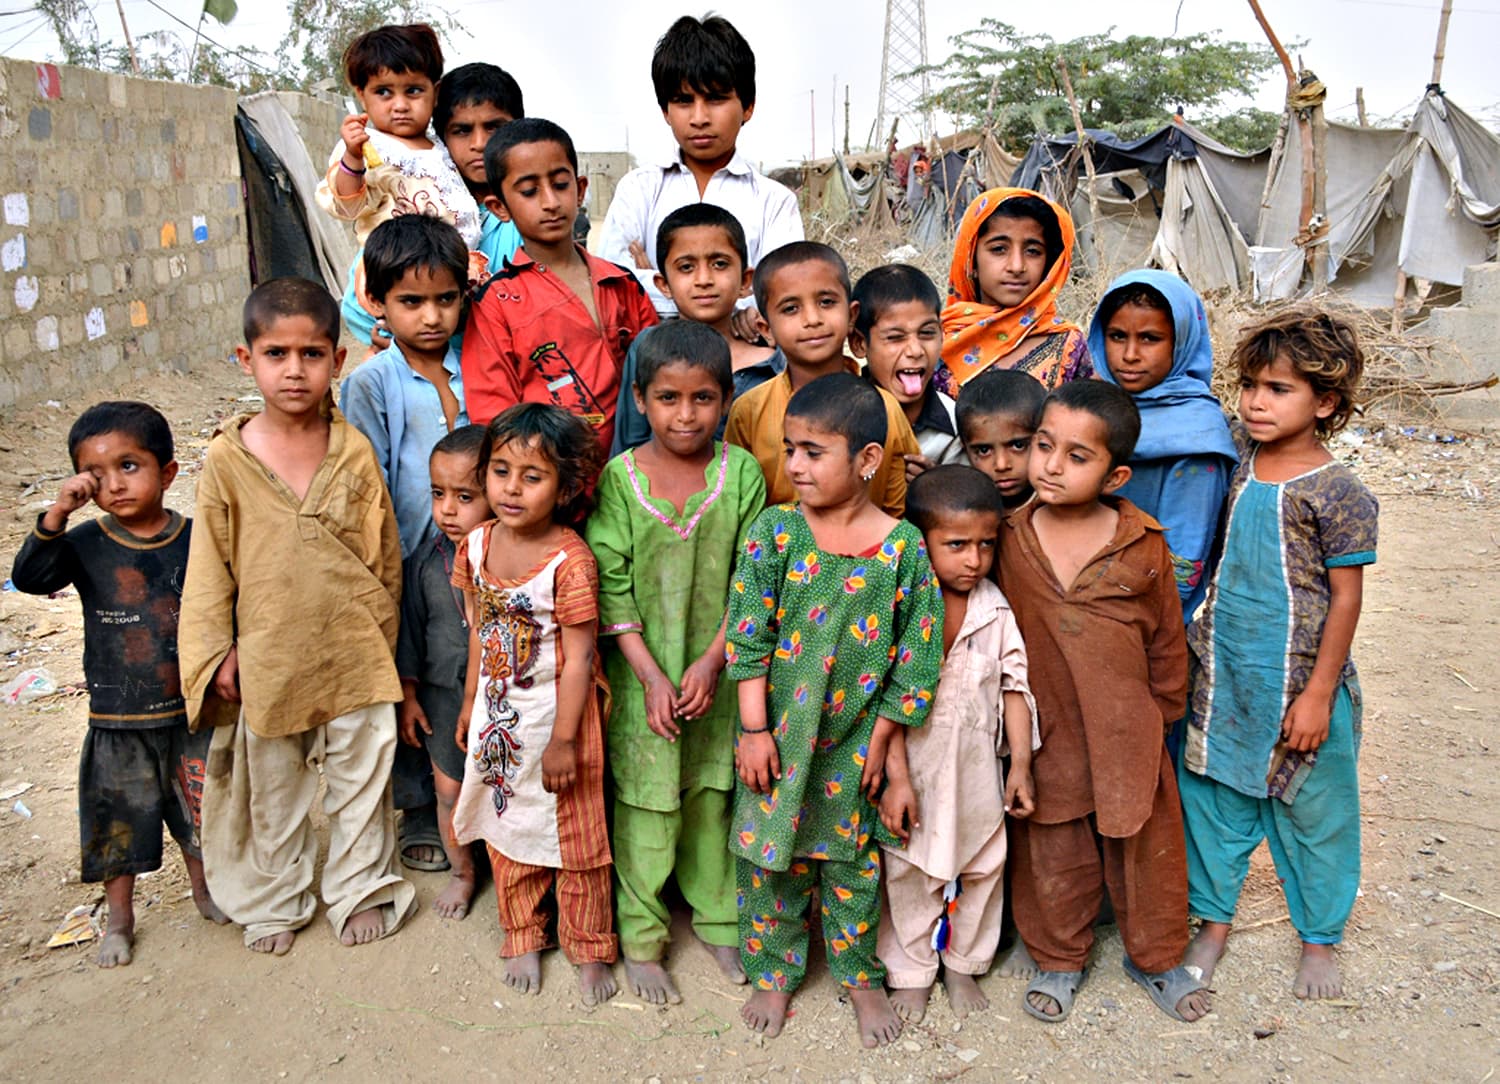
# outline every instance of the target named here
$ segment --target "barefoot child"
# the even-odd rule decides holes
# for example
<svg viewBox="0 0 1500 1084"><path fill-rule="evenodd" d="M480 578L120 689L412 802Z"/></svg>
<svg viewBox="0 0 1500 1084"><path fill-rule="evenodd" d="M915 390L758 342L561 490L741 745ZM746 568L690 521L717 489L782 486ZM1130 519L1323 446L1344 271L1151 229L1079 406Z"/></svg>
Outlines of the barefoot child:
<svg viewBox="0 0 1500 1084"><path fill-rule="evenodd" d="M997 188L984 192L969 205L959 226L949 276L947 305L943 311L943 361L936 378L939 388L954 397L979 373L997 367L1029 373L1051 390L1066 381L1094 376L1083 330L1057 315L1058 294L1069 276L1074 235L1072 218L1063 207L1027 189Z"/></svg>
<svg viewBox="0 0 1500 1084"><path fill-rule="evenodd" d="M667 215L656 235L656 260L663 270L654 277L658 287L676 306L679 317L707 325L721 334L729 345L733 378L733 398L738 398L783 371L787 363L781 351L738 339L731 328L737 301L750 291L753 271L749 264L744 230L733 215L712 203L691 203ZM642 343L652 332L647 330L632 344L623 369L617 415L614 454L644 444L652 434L645 415L634 405L636 357Z"/></svg>
<svg viewBox="0 0 1500 1084"><path fill-rule="evenodd" d="M791 479L784 458L784 420L792 395L816 378L835 373L859 374L859 364L844 355L844 343L859 309L850 302L851 287L847 266L838 252L826 245L805 241L787 245L769 254L755 269L753 284L758 305L787 361L786 370L742 396L732 404L724 439L753 453L764 471L770 503L798 500L798 491ZM898 400L882 389L878 391L887 417L883 454L875 463L869 489L873 503L890 516L899 517L903 511L906 482L904 457L920 455L920 448Z"/></svg>
<svg viewBox="0 0 1500 1084"><path fill-rule="evenodd" d="M990 578L1002 513L1000 498L990 479L967 465L938 466L914 479L908 491L907 516L922 531L943 598L945 662L927 726L893 734L892 750L902 743L919 814L907 826L894 802L899 788L889 787L881 808L882 822L906 844L885 847L884 903L878 942L896 1014L909 1023L921 1022L941 963L949 1003L958 1018L989 1006L976 981L990 969L1000 936L1006 844L1005 816L1026 818L1033 807L1030 761L1037 738L1034 703L1027 682L1026 650L1009 604ZM1001 755L1012 758L1002 779Z"/></svg>
<svg viewBox="0 0 1500 1084"><path fill-rule="evenodd" d="M75 475L63 484L57 500L42 514L15 559L11 577L17 591L45 595L75 586L84 611L84 668L90 694L89 723L79 768L79 806L83 883L104 883L109 919L96 961L105 968L131 963L134 940L133 888L137 875L161 868L163 823L180 846L199 914L220 924L228 921L212 900L205 880L199 840L200 808L208 734L189 733L178 671L176 631L192 521L163 507L163 495L178 473L169 423L156 409L139 402L105 402L89 408L74 422L67 439ZM67 530L68 518L92 500L105 515Z"/></svg>
<svg viewBox="0 0 1500 1084"><path fill-rule="evenodd" d="M251 292L244 309L245 341L236 354L264 398L264 411L230 420L210 441L197 491L197 517L182 604L179 644L189 724L200 725L215 713L211 699L239 705L237 717L213 732L204 796L204 855L208 882L225 913L243 926L248 948L282 955L313 916L317 900L311 889L319 847L310 816L323 777L331 836L321 881L329 920L344 945L362 944L395 932L416 907L415 889L397 873L390 774L397 741L395 704L402 698L394 660L401 584L400 545L394 514L371 445L332 405L328 389L342 362L337 304L320 285L290 277L266 282Z"/></svg>
<svg viewBox="0 0 1500 1084"><path fill-rule="evenodd" d="M1342 982L1334 953L1360 885L1360 818L1356 759L1361 736L1362 698L1350 650L1361 608L1363 569L1376 559L1377 500L1349 469L1334 460L1323 443L1345 426L1354 410L1364 359L1352 326L1318 311L1294 310L1249 328L1232 356L1241 386L1236 440L1242 454L1231 487L1223 551L1203 612L1188 633L1197 663L1180 783L1187 831L1190 907L1204 921L1185 961L1209 983L1225 946L1251 852L1266 839L1303 948L1293 990L1298 998L1341 998Z"/></svg>
<svg viewBox="0 0 1500 1084"><path fill-rule="evenodd" d="M774 1037L785 1023L790 998L805 978L811 893L818 888L830 971L853 1002L864 1047L892 1042L902 1029L882 987L886 970L875 956L880 914L880 856L874 800L887 773L895 786L905 783L904 765L885 753L896 727L921 725L927 715L941 664L943 606L919 531L909 523L892 519L870 502L869 484L885 451L887 410L879 394L858 376L840 373L814 380L793 396L785 415L786 468L801 504L769 508L752 525L737 564L728 617L728 676L739 682L740 734L736 751L737 786L730 844L736 858L741 956L756 989L741 1013L750 1028Z"/></svg>
<svg viewBox="0 0 1500 1084"><path fill-rule="evenodd" d="M1210 565L1231 474L1238 458L1223 410L1210 388L1213 360L1206 315L1201 299L1183 280L1168 272L1148 269L1129 272L1111 283L1090 326L1089 341L1100 379L1116 384L1131 394L1141 415L1141 434L1130 462L1131 476L1118 494L1163 524L1186 620L1190 620L1205 596L1212 570Z"/></svg>
<svg viewBox="0 0 1500 1084"><path fill-rule="evenodd" d="M1046 388L1026 374L1010 370L993 368L977 375L965 388L956 408L956 420L969 464L992 479L1007 511L1027 504L1033 495L1028 475L1028 467L1037 419L1046 396Z"/></svg>
<svg viewBox="0 0 1500 1084"><path fill-rule="evenodd" d="M345 75L362 112L346 118L315 197L320 207L335 218L353 222L357 242L362 246L376 226L392 217L417 213L438 217L456 227L469 248L477 245L481 236L478 207L443 143L434 143L428 134L436 88L443 71L443 55L435 32L425 24L379 27L356 38L343 55ZM342 305L350 332L367 344L376 320L365 293L362 260L356 255Z"/></svg>
<svg viewBox="0 0 1500 1084"><path fill-rule="evenodd" d="M533 117L510 122L495 133L485 151L489 209L514 221L524 245L474 296L464 336L462 362L469 415L483 425L507 408L522 402L554 404L584 419L596 433L602 460L612 444L621 368L628 347L639 332L658 320L643 290L626 269L593 256L575 241L571 231L588 183L577 175L578 159L569 135L553 122Z"/></svg>
<svg viewBox="0 0 1500 1084"><path fill-rule="evenodd" d="M764 482L753 456L714 439L732 388L729 344L713 327L680 318L653 329L640 340L635 393L638 407L651 423L652 439L608 463L599 482L597 510L588 518L587 539L599 565L601 635L608 637L604 663L614 701L607 736L614 787L613 834L619 928L627 978L637 995L656 1005L681 999L664 966L671 916L660 895L671 877L693 911L693 928L731 982L745 982L739 959L733 859L726 850L734 785L733 750L737 713L733 686L718 680L725 664L723 621L735 556L750 524L764 507Z"/></svg>
<svg viewBox="0 0 1500 1084"><path fill-rule="evenodd" d="M1029 819L1011 821L1012 901L1017 929L1042 972L1029 984L1022 1008L1044 1023L1065 1020L1082 985L1106 883L1124 943L1126 972L1168 1016L1190 1022L1209 1011L1209 992L1180 966L1187 939L1187 891L1180 805L1163 738L1184 707L1187 663L1179 600L1161 527L1128 502L1111 496L1129 477L1128 461L1140 424L1129 394L1102 381L1068 383L1050 394L1041 415L1028 468L1037 499L1007 516L1000 541L1001 586L1015 611L1027 648L1043 743L1031 761L1037 806Z"/></svg>
<svg viewBox="0 0 1500 1084"><path fill-rule="evenodd" d="M505 983L523 994L540 992L540 951L546 947L547 916L538 908L548 888L556 892L558 939L567 958L577 966L584 1005L598 1004L617 993L611 967L618 951L611 917L610 855L603 801L605 759L600 700L607 697L595 648L598 582L595 560L571 526L583 518L599 463L598 443L584 422L561 408L527 402L505 410L491 422L480 450L486 497L497 518L475 529L458 548L451 583L466 593L470 627L469 661L457 740L467 755L452 827L459 845L482 839L488 848L504 937Z"/></svg>
<svg viewBox="0 0 1500 1084"><path fill-rule="evenodd" d="M853 301L858 311L849 335L850 352L866 363L865 377L898 400L921 449L919 455L906 457L905 470L908 480L937 465L964 462L964 452L956 424L954 400L933 386L932 379L942 349L941 301L937 288L924 272L907 264L888 264L869 271L854 285Z"/></svg>
<svg viewBox="0 0 1500 1084"><path fill-rule="evenodd" d="M469 424L439 438L430 455L430 508L438 533L420 545L405 561L397 663L404 693L397 720L402 744L429 757L435 793L437 830L452 876L432 906L442 918L464 919L476 885L471 849L453 842L453 811L464 772L464 757L456 738L467 670L469 635L462 593L450 584L457 548L474 528L492 517L481 480L479 453L485 428Z"/></svg>

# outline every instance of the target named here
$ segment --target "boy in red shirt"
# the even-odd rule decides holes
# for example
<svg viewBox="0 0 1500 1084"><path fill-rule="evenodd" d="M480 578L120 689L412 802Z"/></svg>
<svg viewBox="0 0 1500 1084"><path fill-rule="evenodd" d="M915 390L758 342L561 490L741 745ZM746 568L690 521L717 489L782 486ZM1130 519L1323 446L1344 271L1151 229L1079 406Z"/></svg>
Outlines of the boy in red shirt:
<svg viewBox="0 0 1500 1084"><path fill-rule="evenodd" d="M468 413L473 424L485 424L503 410L520 402L551 403L580 416L594 429L606 456L612 443L621 367L629 344L641 330L658 322L651 302L630 271L591 255L573 240L573 225L586 190L586 179L577 176L577 157L571 139L560 126L537 117L513 120L491 138L484 155L491 194L484 201L492 211L516 224L523 247L475 295L464 337L461 362Z"/></svg>

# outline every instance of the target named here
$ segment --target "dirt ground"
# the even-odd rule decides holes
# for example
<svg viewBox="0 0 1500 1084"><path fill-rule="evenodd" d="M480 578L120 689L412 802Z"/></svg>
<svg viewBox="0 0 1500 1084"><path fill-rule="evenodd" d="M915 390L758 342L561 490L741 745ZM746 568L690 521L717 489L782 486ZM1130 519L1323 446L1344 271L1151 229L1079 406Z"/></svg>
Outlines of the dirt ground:
<svg viewBox="0 0 1500 1084"><path fill-rule="evenodd" d="M86 719L78 600L0 593L0 685L26 667L47 666L64 691L22 707L0 707L0 1071L10 1081L77 1078L301 1080L574 1078L643 1081L743 1079L890 1080L1447 1079L1489 1082L1500 1068L1500 799L1496 576L1500 574L1500 448L1493 439L1431 440L1430 430L1372 420L1337 446L1382 500L1380 563L1368 572L1365 608L1355 647L1367 700L1363 757L1364 884L1341 955L1348 997L1336 1003L1299 1003L1290 993L1297 943L1264 851L1257 858L1218 982L1215 1014L1191 1027L1167 1019L1123 976L1118 933L1103 930L1095 966L1069 1022L1047 1027L1020 1011L1021 984L993 976L983 982L993 1007L959 1025L939 992L926 1021L884 1051L858 1050L850 1011L817 961L782 1038L759 1041L736 1018L744 990L723 983L682 922L672 966L685 1001L667 1009L646 1008L627 994L589 1012L580 1007L571 967L549 953L540 997L515 997L501 984L493 889L484 890L466 922L443 922L427 907L444 875L412 874L425 907L395 938L346 950L320 919L283 959L246 952L236 927L213 927L195 914L180 857L137 884L138 942L133 966L100 972L90 946L46 950L45 942L64 913L103 894L79 883L74 774ZM64 433L81 403L33 408L0 418L0 556L5 566L67 468ZM145 397L160 405L175 427L183 469L168 503L187 512L204 446L218 419L242 409L250 384L228 365L209 373L99 391L95 397Z"/></svg>

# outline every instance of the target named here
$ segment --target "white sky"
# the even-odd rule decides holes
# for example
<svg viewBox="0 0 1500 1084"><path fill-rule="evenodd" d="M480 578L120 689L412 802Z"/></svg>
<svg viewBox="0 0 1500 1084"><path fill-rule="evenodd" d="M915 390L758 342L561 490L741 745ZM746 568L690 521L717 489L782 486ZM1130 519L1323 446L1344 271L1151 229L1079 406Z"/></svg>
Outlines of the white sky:
<svg viewBox="0 0 1500 1084"><path fill-rule="evenodd" d="M595 151L627 149L644 162L671 154L674 145L655 103L648 72L653 43L678 15L708 10L681 0L569 0L548 5L531 0L446 0L445 6L471 31L468 40L444 40L449 66L480 59L511 70L523 87L528 113L553 119L568 129L581 149ZM828 150L842 139L844 86L849 86L851 142L857 150L867 140L876 111L885 5L881 0L759 0L752 4L719 4L757 52L756 114L741 136L741 147L752 160L772 167ZM1261 0L1267 16L1283 41L1304 40L1303 57L1329 88L1328 110L1335 119L1354 119L1355 86L1363 86L1371 122L1408 115L1430 77L1440 0ZM937 63L950 53L949 37L973 25L987 9L1026 32L1050 34L1057 41L1106 30L1162 36L1211 29L1227 39L1264 40L1247 3L1232 0L1054 0L1029 6L928 0L928 58ZM1500 0L1455 0L1442 83L1454 101L1493 127L1500 121L1500 75L1493 44L1500 39ZM226 28L209 19L205 32L228 47L255 46L272 53L289 28L282 0L240 0L238 17ZM0 56L55 60L58 46L34 16L0 16ZM134 34L167 27L181 31L156 4L195 24L202 0L124 0L125 13ZM1285 82L1277 69L1254 101L1262 108L1279 111ZM94 7L103 34L120 40L113 0L101 0ZM23 9L27 0L0 1L4 9ZM951 119L939 117L939 131L951 131Z"/></svg>

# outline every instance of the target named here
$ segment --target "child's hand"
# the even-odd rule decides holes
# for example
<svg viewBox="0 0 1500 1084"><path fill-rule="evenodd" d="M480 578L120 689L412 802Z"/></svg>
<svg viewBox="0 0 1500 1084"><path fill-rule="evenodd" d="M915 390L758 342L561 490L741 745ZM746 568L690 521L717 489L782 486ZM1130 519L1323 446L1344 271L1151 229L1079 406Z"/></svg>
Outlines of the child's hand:
<svg viewBox="0 0 1500 1084"><path fill-rule="evenodd" d="M890 739L889 734L878 725L872 734L861 775L860 790L871 802L878 802L881 789L886 781L886 754Z"/></svg>
<svg viewBox="0 0 1500 1084"><path fill-rule="evenodd" d="M366 126L369 120L368 114L362 113L347 116L340 129L340 136L345 146L344 161L352 169L364 169L363 147L370 140Z"/></svg>
<svg viewBox="0 0 1500 1084"><path fill-rule="evenodd" d="M929 459L920 455L908 455L903 456L905 464L905 473L907 481L911 481L924 472L932 469L936 465Z"/></svg>
<svg viewBox="0 0 1500 1084"><path fill-rule="evenodd" d="M455 745L467 755L467 738L471 711L461 711L455 727Z"/></svg>
<svg viewBox="0 0 1500 1084"><path fill-rule="evenodd" d="M577 751L575 742L560 740L554 737L543 750L541 765L544 789L550 793L560 793L573 785L577 777Z"/></svg>
<svg viewBox="0 0 1500 1084"><path fill-rule="evenodd" d="M630 242L628 247L636 268L643 270L651 269L652 265L642 240L637 239Z"/></svg>
<svg viewBox="0 0 1500 1084"><path fill-rule="evenodd" d="M731 319L731 328L735 337L749 343L766 343L774 345L769 326L755 305L735 309Z"/></svg>
<svg viewBox="0 0 1500 1084"><path fill-rule="evenodd" d="M47 509L42 518L42 529L55 534L64 529L68 518L72 513L87 505L95 496L99 487L99 481L92 473L82 472L64 482L54 503Z"/></svg>
<svg viewBox="0 0 1500 1084"><path fill-rule="evenodd" d="M879 815L886 828L905 842L909 841L910 830L919 826L917 797L907 778L893 779L889 781L879 802Z"/></svg>
<svg viewBox="0 0 1500 1084"><path fill-rule="evenodd" d="M735 760L736 770L742 782L754 792L760 794L767 794L781 777L778 748L768 729L748 734L741 732L738 737L735 749Z"/></svg>
<svg viewBox="0 0 1500 1084"><path fill-rule="evenodd" d="M658 672L657 676L648 681L644 687L644 695L648 727L656 734L670 742L674 742L681 732L675 721L675 707L678 700L677 692L665 675Z"/></svg>
<svg viewBox="0 0 1500 1084"><path fill-rule="evenodd" d="M232 645L216 672L213 681L213 690L223 701L237 704L241 700L238 674L237 645Z"/></svg>
<svg viewBox="0 0 1500 1084"><path fill-rule="evenodd" d="M1017 819L1025 819L1035 811L1034 785L1029 766L1018 769L1013 762L1011 768L1006 777L1003 804L1007 815Z"/></svg>
<svg viewBox="0 0 1500 1084"><path fill-rule="evenodd" d="M431 726L415 696L415 686L409 683L403 683L403 700L398 709L398 730L401 741L409 746L419 747L423 744L418 736L418 728L430 737L433 732Z"/></svg>
<svg viewBox="0 0 1500 1084"><path fill-rule="evenodd" d="M1285 715L1281 731L1282 737L1290 749L1299 752L1311 752L1317 750L1328 737L1332 697L1308 688L1293 701Z"/></svg>
<svg viewBox="0 0 1500 1084"><path fill-rule="evenodd" d="M681 684L681 692L676 703L676 714L682 719L696 719L701 717L709 710L715 697L724 655L719 652L717 662L705 654L685 669Z"/></svg>

